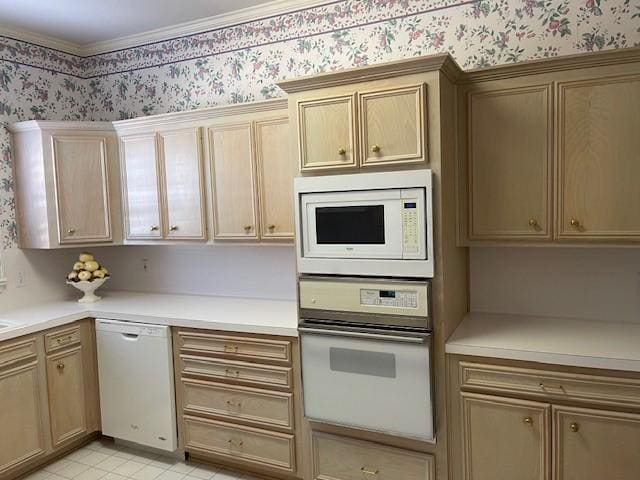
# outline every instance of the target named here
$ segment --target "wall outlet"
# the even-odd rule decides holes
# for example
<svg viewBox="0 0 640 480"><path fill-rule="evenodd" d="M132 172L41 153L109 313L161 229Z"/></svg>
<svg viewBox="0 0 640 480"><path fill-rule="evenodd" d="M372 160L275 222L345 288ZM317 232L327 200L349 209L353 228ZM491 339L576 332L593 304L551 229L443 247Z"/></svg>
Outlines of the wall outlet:
<svg viewBox="0 0 640 480"><path fill-rule="evenodd" d="M143 258L141 259L143 271L146 273L150 272L149 271L149 261L147 258Z"/></svg>
<svg viewBox="0 0 640 480"><path fill-rule="evenodd" d="M15 276L14 283L15 288L21 288L26 286L26 277L24 272L22 271L18 271Z"/></svg>

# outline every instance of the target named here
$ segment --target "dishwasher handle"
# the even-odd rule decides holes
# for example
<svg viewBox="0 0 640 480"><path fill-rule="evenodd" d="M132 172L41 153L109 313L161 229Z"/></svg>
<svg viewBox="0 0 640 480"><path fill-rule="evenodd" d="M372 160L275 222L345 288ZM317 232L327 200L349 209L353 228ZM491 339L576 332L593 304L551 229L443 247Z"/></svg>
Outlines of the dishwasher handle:
<svg viewBox="0 0 640 480"><path fill-rule="evenodd" d="M139 339L139 335L138 334L126 333L121 333L121 336L127 341L136 341Z"/></svg>

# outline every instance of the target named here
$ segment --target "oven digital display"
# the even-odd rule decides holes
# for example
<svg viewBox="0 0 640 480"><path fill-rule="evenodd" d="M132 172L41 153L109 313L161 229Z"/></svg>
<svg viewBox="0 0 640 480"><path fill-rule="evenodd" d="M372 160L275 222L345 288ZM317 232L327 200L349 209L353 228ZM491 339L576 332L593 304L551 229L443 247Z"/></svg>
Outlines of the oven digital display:
<svg viewBox="0 0 640 480"><path fill-rule="evenodd" d="M376 306L400 308L409 308L414 309L418 308L418 296L417 291L403 290L389 290L367 289L360 289L360 301L361 305L370 306Z"/></svg>
<svg viewBox="0 0 640 480"><path fill-rule="evenodd" d="M396 292L391 290L381 290L379 293L380 298L396 298Z"/></svg>

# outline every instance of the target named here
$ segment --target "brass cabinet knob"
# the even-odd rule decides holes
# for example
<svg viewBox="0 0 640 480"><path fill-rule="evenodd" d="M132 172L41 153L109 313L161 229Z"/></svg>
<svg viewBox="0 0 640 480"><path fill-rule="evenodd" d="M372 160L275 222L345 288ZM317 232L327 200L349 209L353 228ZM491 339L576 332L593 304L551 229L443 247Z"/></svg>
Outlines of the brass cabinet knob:
<svg viewBox="0 0 640 480"><path fill-rule="evenodd" d="M578 423L573 422L573 423L570 424L570 430L575 433L579 431L580 427Z"/></svg>
<svg viewBox="0 0 640 480"><path fill-rule="evenodd" d="M75 234L76 230L74 228L70 228L68 229L67 230L67 234L71 235Z"/></svg>
<svg viewBox="0 0 640 480"><path fill-rule="evenodd" d="M61 371L64 370L65 366L64 363L58 363L56 366L57 369Z"/></svg>
<svg viewBox="0 0 640 480"><path fill-rule="evenodd" d="M534 218L530 218L528 222L529 226L534 227L538 226L538 223L536 219Z"/></svg>
<svg viewBox="0 0 640 480"><path fill-rule="evenodd" d="M253 226L251 225L245 225L244 228L245 232L249 233L252 230Z"/></svg>
<svg viewBox="0 0 640 480"><path fill-rule="evenodd" d="M171 225L169 229L171 231L176 231L178 230L178 226L176 225Z"/></svg>
<svg viewBox="0 0 640 480"><path fill-rule="evenodd" d="M343 148L339 148L337 152L339 156L340 155L344 155L346 154L346 150Z"/></svg>
<svg viewBox="0 0 640 480"><path fill-rule="evenodd" d="M575 228L578 228L580 225L580 221L574 218L573 217L570 221L570 225Z"/></svg>
<svg viewBox="0 0 640 480"><path fill-rule="evenodd" d="M524 418L523 421L527 426L531 426L533 424L533 420L532 417L528 416Z"/></svg>
<svg viewBox="0 0 640 480"><path fill-rule="evenodd" d="M151 231L154 232L152 231L157 231L159 230L159 226L157 225L152 225L150 228Z"/></svg>
<svg viewBox="0 0 640 480"><path fill-rule="evenodd" d="M365 475L372 475L370 476L378 475L379 471L379 469L369 469L364 466L359 470Z"/></svg>
<svg viewBox="0 0 640 480"><path fill-rule="evenodd" d="M275 230L276 226L277 225L271 224L269 226L268 224L268 229L271 231Z"/></svg>
<svg viewBox="0 0 640 480"><path fill-rule="evenodd" d="M376 144L371 147L371 151L374 153L376 153L380 152L381 149L379 145Z"/></svg>

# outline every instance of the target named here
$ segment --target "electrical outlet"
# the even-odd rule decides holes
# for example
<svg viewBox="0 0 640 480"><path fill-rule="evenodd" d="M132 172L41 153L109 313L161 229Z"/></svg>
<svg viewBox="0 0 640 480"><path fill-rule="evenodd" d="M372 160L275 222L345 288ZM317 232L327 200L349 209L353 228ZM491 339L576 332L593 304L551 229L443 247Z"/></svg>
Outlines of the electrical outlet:
<svg viewBox="0 0 640 480"><path fill-rule="evenodd" d="M150 272L149 271L149 261L147 258L143 258L141 259L143 271L146 273Z"/></svg>
<svg viewBox="0 0 640 480"><path fill-rule="evenodd" d="M24 272L19 270L16 274L14 281L15 288L21 288L26 286L26 277Z"/></svg>

